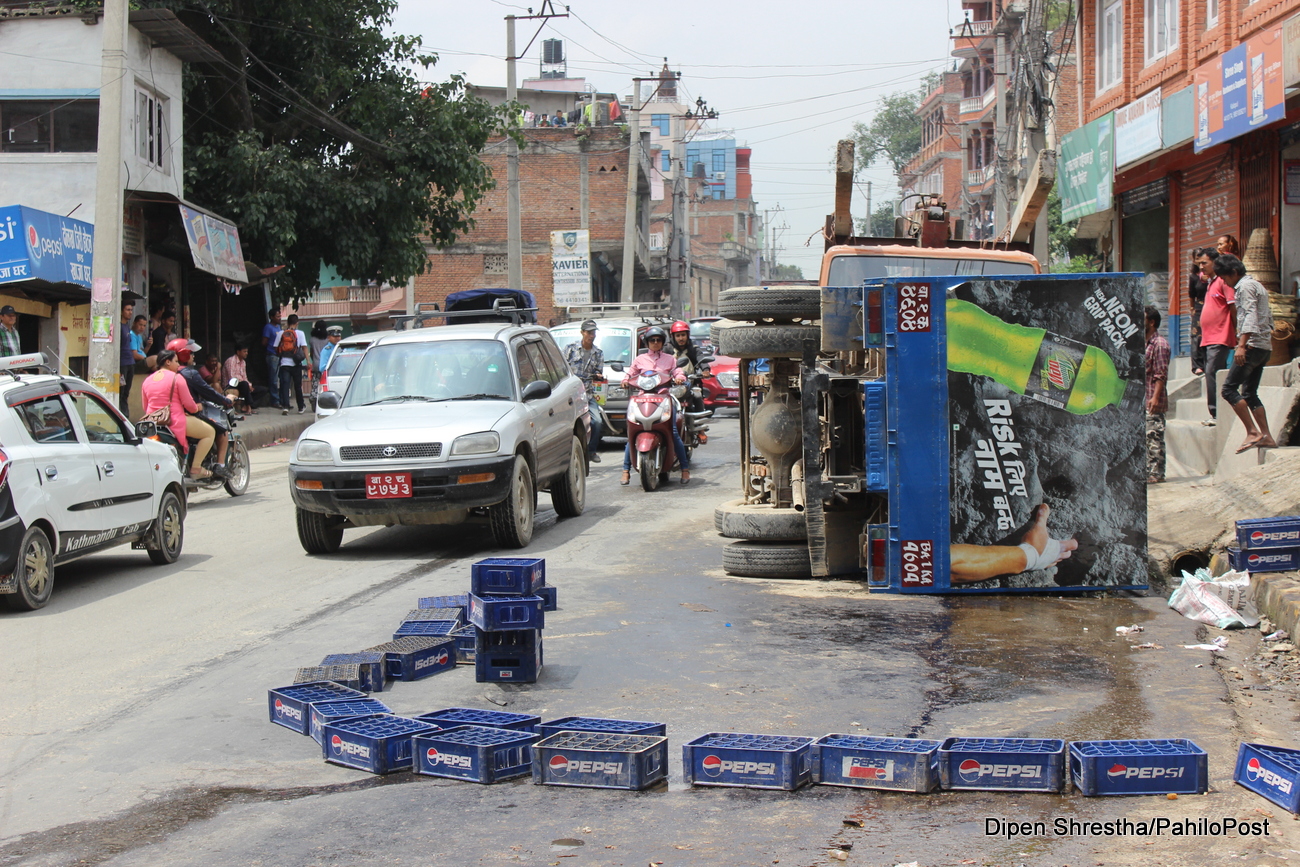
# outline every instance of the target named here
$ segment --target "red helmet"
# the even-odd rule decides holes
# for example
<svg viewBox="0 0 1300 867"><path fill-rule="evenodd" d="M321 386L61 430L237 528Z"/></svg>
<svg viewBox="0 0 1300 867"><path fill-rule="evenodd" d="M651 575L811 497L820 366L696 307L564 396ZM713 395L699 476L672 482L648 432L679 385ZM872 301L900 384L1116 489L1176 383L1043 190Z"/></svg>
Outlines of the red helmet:
<svg viewBox="0 0 1300 867"><path fill-rule="evenodd" d="M690 327L688 323L684 321L678 320L673 323L670 328L670 333L675 334L683 332L689 333Z"/></svg>
<svg viewBox="0 0 1300 867"><path fill-rule="evenodd" d="M191 341L185 338L175 338L166 344L165 349L173 351L177 353L178 360L183 364L188 364L191 360L192 356Z"/></svg>

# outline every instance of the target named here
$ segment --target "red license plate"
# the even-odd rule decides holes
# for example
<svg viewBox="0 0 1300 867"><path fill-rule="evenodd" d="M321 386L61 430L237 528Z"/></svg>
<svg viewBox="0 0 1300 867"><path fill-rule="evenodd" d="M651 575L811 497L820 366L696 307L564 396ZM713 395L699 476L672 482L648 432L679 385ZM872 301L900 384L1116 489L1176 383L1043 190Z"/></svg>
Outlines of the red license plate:
<svg viewBox="0 0 1300 867"><path fill-rule="evenodd" d="M725 398L738 398L739 394L739 389L726 389L725 392Z"/></svg>
<svg viewBox="0 0 1300 867"><path fill-rule="evenodd" d="M413 496L412 474L408 473L366 474L366 495L367 499L390 498L405 498Z"/></svg>

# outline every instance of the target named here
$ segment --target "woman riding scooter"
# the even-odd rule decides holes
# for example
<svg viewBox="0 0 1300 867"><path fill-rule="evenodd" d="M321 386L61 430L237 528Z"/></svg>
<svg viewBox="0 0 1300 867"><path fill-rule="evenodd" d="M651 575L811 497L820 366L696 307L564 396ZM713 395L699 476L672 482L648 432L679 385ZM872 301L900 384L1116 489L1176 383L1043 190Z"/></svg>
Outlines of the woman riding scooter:
<svg viewBox="0 0 1300 867"><path fill-rule="evenodd" d="M636 357L628 369L623 385L630 388L642 372L654 370L666 373L678 384L686 381L674 355L664 351L666 336L662 328L655 326L646 330L644 335L647 351ZM681 485L687 485L690 479L689 460L685 446L676 425L676 407L674 403L671 427L674 447L681 472ZM626 447L620 484L625 486L630 484L632 464L630 440Z"/></svg>

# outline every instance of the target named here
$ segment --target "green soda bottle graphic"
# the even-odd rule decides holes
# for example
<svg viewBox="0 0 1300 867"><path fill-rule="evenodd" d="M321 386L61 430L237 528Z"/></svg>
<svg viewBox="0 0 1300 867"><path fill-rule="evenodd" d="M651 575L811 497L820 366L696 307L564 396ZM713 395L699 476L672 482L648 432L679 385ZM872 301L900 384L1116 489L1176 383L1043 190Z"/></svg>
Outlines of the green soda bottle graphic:
<svg viewBox="0 0 1300 867"><path fill-rule="evenodd" d="M1127 382L1119 377L1108 354L1098 348L1037 328L1008 323L974 304L951 297L946 303L948 370L986 376L1020 394L1079 415L1090 414L1111 405L1136 406L1144 395L1144 384L1138 381Z"/></svg>

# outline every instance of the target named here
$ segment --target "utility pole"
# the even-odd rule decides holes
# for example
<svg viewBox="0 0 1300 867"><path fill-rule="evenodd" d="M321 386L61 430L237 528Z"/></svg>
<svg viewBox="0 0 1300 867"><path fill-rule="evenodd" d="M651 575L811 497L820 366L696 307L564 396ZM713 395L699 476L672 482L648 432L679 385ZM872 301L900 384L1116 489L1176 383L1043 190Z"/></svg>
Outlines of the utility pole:
<svg viewBox="0 0 1300 867"><path fill-rule="evenodd" d="M636 240L639 233L637 222L638 179L641 156L640 115L641 101L641 84L644 78L633 78L634 89L629 124L630 140L624 226L623 259L620 292L620 301L625 304L634 302L634 287Z"/></svg>
<svg viewBox="0 0 1300 867"><path fill-rule="evenodd" d="M768 215L779 213L784 209L779 203L773 208L764 210L763 231L763 246L764 250L763 263L763 271L760 275L760 281L772 280L775 264L775 239L772 224Z"/></svg>
<svg viewBox="0 0 1300 867"><path fill-rule="evenodd" d="M872 181L868 180L866 194L866 213L867 217L866 236L874 236L874 217L872 207Z"/></svg>
<svg viewBox="0 0 1300 867"><path fill-rule="evenodd" d="M92 290L89 370L91 383L116 402L120 389L120 335L122 246L123 186L121 175L123 91L127 77L126 50L128 18L127 0L104 0L101 88L99 105L95 211L95 229L92 252Z"/></svg>
<svg viewBox="0 0 1300 867"><path fill-rule="evenodd" d="M673 165L671 222L672 238L668 246L669 254L669 289L670 311L673 318L679 317L684 307L685 257L686 232L684 224L685 168L684 161L685 115L675 113L672 118L672 161Z"/></svg>
<svg viewBox="0 0 1300 867"><path fill-rule="evenodd" d="M521 206L519 179L519 157L518 146L513 138L507 137L507 256L509 289L523 290L522 259ZM516 55L515 21L539 19L543 22L522 53L526 53L548 19L568 17L567 11L563 14L555 13L551 0L542 0L540 13L523 16L508 15L505 19L507 26L507 103L514 103L517 97L516 62L521 55Z"/></svg>

